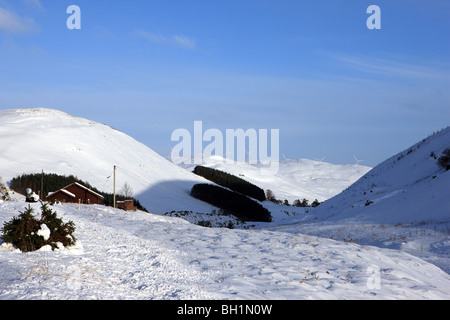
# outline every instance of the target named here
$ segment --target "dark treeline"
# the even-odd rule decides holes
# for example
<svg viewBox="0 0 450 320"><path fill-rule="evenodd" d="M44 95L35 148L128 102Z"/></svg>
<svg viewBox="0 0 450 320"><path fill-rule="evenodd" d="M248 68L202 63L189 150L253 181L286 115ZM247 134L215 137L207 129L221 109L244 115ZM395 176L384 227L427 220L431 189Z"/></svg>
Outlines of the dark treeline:
<svg viewBox="0 0 450 320"><path fill-rule="evenodd" d="M94 187L88 182L79 179L75 176L71 175L68 176L51 173L44 173L43 196L41 200L45 200L45 197L51 192L55 192L75 182L79 183L97 193L101 194L104 198L104 205L109 206L113 206L113 200L114 196L113 193L109 193L103 192ZM21 194L25 195L28 188L32 189L34 192L38 193L41 188L42 173L37 173L35 174L23 174L12 179L10 183L10 189ZM129 199L133 199L134 205L140 210L147 211L136 198L126 197ZM126 200L124 196L116 193L116 201Z"/></svg>
<svg viewBox="0 0 450 320"><path fill-rule="evenodd" d="M235 191L248 196L254 199L261 201L265 201L266 199L264 190L243 179L239 178L235 176L219 170L205 167L201 166L197 166L193 172L198 175L217 184Z"/></svg>
<svg viewBox="0 0 450 320"><path fill-rule="evenodd" d="M75 182L77 182L98 193L103 194L87 182L83 181L72 175L66 176L50 173L44 173L43 190L42 194L44 199L50 192L57 191ZM10 183L10 189L14 190L14 191L24 195L26 194L26 189L31 188L35 193L40 193L41 189L41 185L42 173L37 173L35 174L23 174L12 179Z"/></svg>
<svg viewBox="0 0 450 320"><path fill-rule="evenodd" d="M191 195L196 198L222 209L226 212L228 212L241 219L247 221L271 222L272 218L270 212L259 203L242 194L217 186L208 184L195 184L191 190Z"/></svg>

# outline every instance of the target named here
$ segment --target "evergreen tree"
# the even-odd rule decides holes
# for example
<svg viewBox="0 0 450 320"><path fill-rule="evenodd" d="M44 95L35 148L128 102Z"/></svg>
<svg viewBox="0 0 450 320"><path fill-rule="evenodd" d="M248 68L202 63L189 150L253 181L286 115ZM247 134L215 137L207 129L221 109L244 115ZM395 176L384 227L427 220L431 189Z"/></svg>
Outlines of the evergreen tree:
<svg viewBox="0 0 450 320"><path fill-rule="evenodd" d="M272 202L276 202L277 200L275 196L275 195L272 190L268 189L266 191L266 198L267 200Z"/></svg>
<svg viewBox="0 0 450 320"><path fill-rule="evenodd" d="M450 148L446 148L438 159L438 165L446 170L446 171L450 169Z"/></svg>
<svg viewBox="0 0 450 320"><path fill-rule="evenodd" d="M226 212L229 212L237 217L247 221L252 221L271 222L272 218L270 212L259 203L244 195L218 186L207 184L197 184L192 187L191 195L196 198L211 204L222 209Z"/></svg>
<svg viewBox="0 0 450 320"><path fill-rule="evenodd" d="M57 214L50 209L47 204L42 204L41 211L42 213L40 221L33 215L33 209L29 206L17 217L13 217L11 221L5 222L3 228L1 229L3 241L12 245L24 252L34 251L46 245L50 245L53 249L57 248L59 243L66 247L74 244L76 240L73 234L75 230L75 226L73 222L64 223L61 219L57 217ZM48 237L43 236L39 231L43 228L47 229L49 233Z"/></svg>
<svg viewBox="0 0 450 320"><path fill-rule="evenodd" d="M320 205L321 204L316 198L315 200L311 205L312 207L316 207Z"/></svg>

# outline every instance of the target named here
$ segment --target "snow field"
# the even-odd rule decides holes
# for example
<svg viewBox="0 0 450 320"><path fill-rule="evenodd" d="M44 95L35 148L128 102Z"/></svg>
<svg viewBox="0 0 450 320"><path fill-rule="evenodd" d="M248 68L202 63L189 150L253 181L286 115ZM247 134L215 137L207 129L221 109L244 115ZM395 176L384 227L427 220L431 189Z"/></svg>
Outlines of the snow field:
<svg viewBox="0 0 450 320"><path fill-rule="evenodd" d="M12 285L2 279L1 284L8 288L0 294L1 299L149 299L176 299L211 298L211 296L198 293L197 284L202 282L202 275L197 276L177 262L177 252L157 245L151 240L136 237L127 230L116 225L126 222L123 216L113 216L109 217L114 226L109 226L97 222L109 211L100 207L80 212L82 216L73 216L70 212L78 212L77 206L62 209L56 205L57 212L66 220L74 220L77 230L75 234L78 238L78 247L54 251L40 250L29 255L10 251L7 246L1 250L13 257L9 274L19 274Z"/></svg>
<svg viewBox="0 0 450 320"><path fill-rule="evenodd" d="M12 249L4 243L0 248L0 299L164 299L168 300L215 299L443 299L449 299L450 276L435 266L403 252L342 242L306 235L263 230L239 230L204 228L191 224L182 219L149 214L141 212L129 213L120 210L98 206L83 206L59 205L54 207L61 218L74 221L76 228L75 235L79 240L75 248L52 251L45 250L24 254ZM25 202L5 202L0 204L0 223L7 221L25 207Z"/></svg>

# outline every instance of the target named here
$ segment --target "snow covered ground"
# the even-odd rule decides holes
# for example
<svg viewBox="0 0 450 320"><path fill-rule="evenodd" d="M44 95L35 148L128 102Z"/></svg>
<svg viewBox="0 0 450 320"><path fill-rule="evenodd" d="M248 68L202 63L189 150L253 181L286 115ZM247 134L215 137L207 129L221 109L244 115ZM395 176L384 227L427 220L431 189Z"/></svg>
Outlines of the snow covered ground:
<svg viewBox="0 0 450 320"><path fill-rule="evenodd" d="M5 182L22 173L50 172L77 176L102 190L112 192L112 165L118 165L118 187L125 182L131 185L137 198L151 213L122 211L100 206L58 205L54 207L63 220L74 220L78 242L74 248L52 251L45 250L24 254L4 243L0 247L0 299L450 299L450 172L439 168L432 154L439 156L450 141L450 127L425 139L372 169L357 165L338 166L307 160L290 160L281 162L279 174L270 176L261 168L244 164L232 167L222 166L213 161L209 165L238 175L266 189L271 189L279 199L292 201L299 198L329 199L316 208L300 208L264 203L272 214L273 223L238 223L236 219L213 214L216 208L190 197L189 192L192 185L206 180L170 162L130 137L105 125L49 109L0 110L0 174ZM0 227L26 207L23 197L14 194L13 201L0 202ZM228 225L230 220L237 229L205 228L193 224L208 219L212 225ZM167 211L178 217L163 216Z"/></svg>
<svg viewBox="0 0 450 320"><path fill-rule="evenodd" d="M436 160L446 148L450 147L450 126L408 148L377 166L343 192L327 201L307 214L300 214L292 218L283 226L274 226L273 230L314 235L339 240L351 240L361 244L368 244L408 252L435 264L450 274L450 172L439 167Z"/></svg>
<svg viewBox="0 0 450 320"><path fill-rule="evenodd" d="M332 240L313 236L276 231L203 228L192 224L182 219L140 212L127 212L101 206L82 206L80 211L77 205L57 205L53 208L64 221L73 220L76 226L77 245L73 248L53 251L42 249L36 252L24 254L3 243L0 248L0 299L186 299L361 299L449 299L450 276L432 264L404 252ZM0 203L0 224L10 219L26 206L22 199ZM33 204L35 211L39 213L39 204Z"/></svg>

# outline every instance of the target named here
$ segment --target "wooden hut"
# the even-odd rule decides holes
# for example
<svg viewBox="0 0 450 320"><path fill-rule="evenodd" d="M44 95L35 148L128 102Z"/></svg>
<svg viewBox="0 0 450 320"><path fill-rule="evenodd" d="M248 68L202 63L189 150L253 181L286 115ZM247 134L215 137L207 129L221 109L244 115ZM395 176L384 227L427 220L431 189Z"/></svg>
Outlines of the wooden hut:
<svg viewBox="0 0 450 320"><path fill-rule="evenodd" d="M138 209L134 206L134 202L131 198L131 200L117 201L117 208L122 209L126 211L135 211Z"/></svg>
<svg viewBox="0 0 450 320"><path fill-rule="evenodd" d="M71 203L94 204L103 204L104 197L92 190L76 182L75 182L57 191L50 194L45 199L50 202L53 201L59 201L65 203Z"/></svg>

